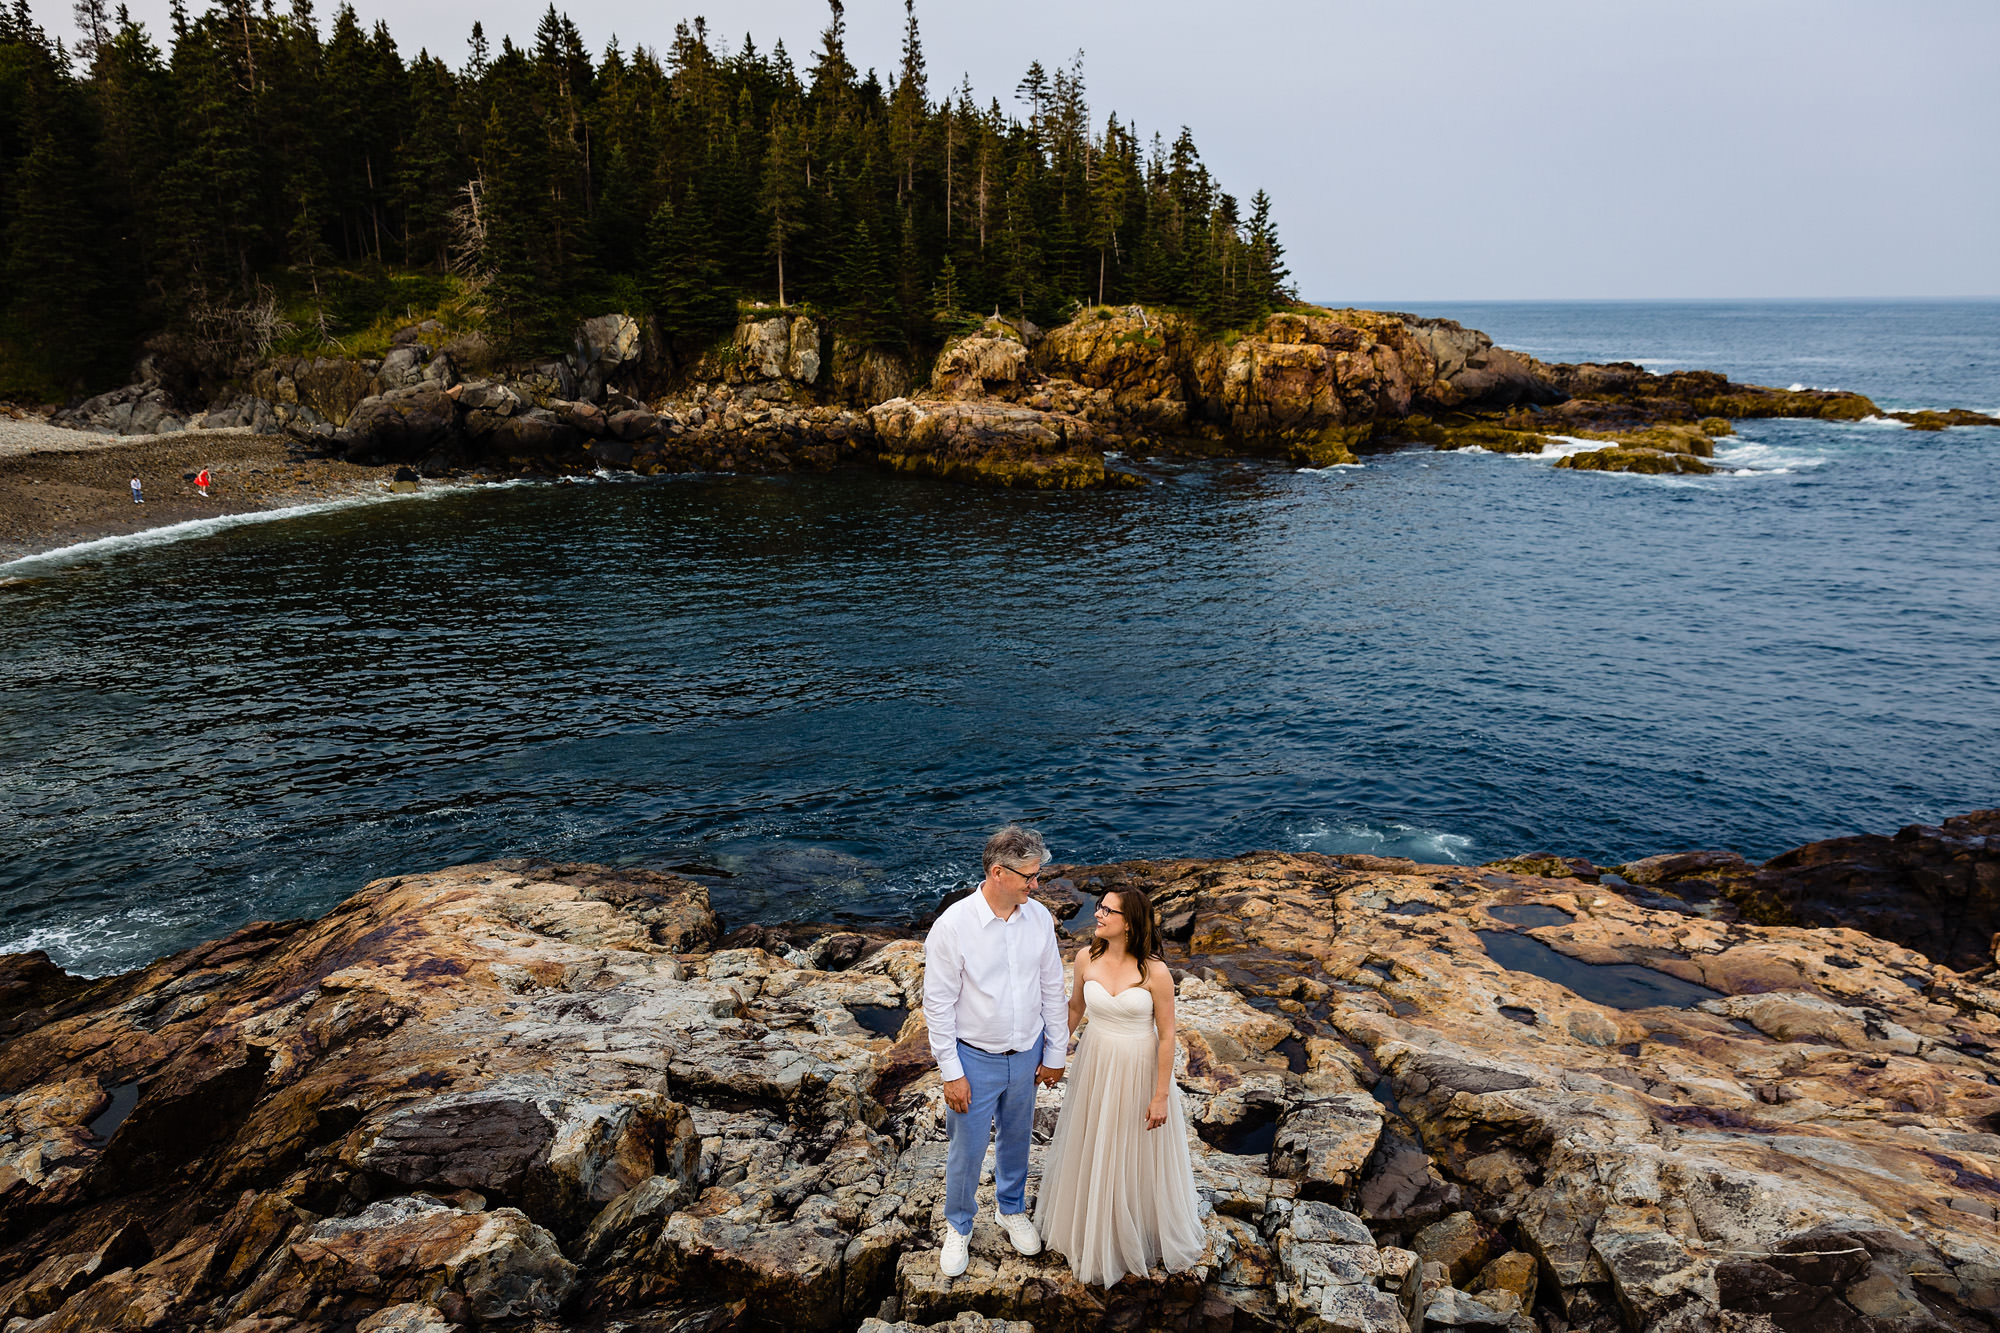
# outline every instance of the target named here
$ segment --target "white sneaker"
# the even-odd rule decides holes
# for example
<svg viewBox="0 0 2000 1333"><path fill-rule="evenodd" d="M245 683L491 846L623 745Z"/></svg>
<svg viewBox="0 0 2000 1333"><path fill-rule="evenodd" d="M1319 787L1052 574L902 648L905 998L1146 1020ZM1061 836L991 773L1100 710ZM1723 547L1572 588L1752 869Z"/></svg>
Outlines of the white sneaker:
<svg viewBox="0 0 2000 1333"><path fill-rule="evenodd" d="M1017 1252L1025 1256L1030 1256L1039 1253L1043 1246L1040 1235L1027 1214L997 1214L997 1220Z"/></svg>
<svg viewBox="0 0 2000 1333"><path fill-rule="evenodd" d="M963 1274L968 1266L970 1237L959 1233L947 1222L945 1242L940 1254L940 1269L943 1276L949 1278Z"/></svg>

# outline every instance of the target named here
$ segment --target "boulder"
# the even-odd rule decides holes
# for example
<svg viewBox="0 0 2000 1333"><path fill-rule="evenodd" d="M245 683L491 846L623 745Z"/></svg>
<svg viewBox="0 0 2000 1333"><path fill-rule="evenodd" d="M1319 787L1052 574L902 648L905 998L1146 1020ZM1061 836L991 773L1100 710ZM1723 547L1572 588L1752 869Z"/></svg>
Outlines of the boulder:
<svg viewBox="0 0 2000 1333"><path fill-rule="evenodd" d="M1188 380L1196 335L1192 324L1181 316L1130 306L1117 309L1100 307L1084 311L1076 319L1051 331L1035 350L1035 365L1048 375L1071 379L1088 388L1107 390L1116 409L1136 423L1152 429L1172 431L1184 428L1189 419Z"/></svg>
<svg viewBox="0 0 2000 1333"><path fill-rule="evenodd" d="M272 404L252 395L240 395L215 406L191 423L194 428L206 430L216 429L247 428L258 434L274 434L279 432L279 422Z"/></svg>
<svg viewBox="0 0 2000 1333"><path fill-rule="evenodd" d="M723 369L730 384L753 384L763 380L811 385L820 374L820 329L810 317L776 314L746 315L738 322Z"/></svg>
<svg viewBox="0 0 2000 1333"><path fill-rule="evenodd" d="M1422 1262L1443 1264L1449 1281L1455 1286L1463 1286L1482 1270L1488 1261L1502 1247L1492 1229L1467 1212L1457 1212L1419 1231L1409 1246Z"/></svg>
<svg viewBox="0 0 2000 1333"><path fill-rule="evenodd" d="M606 1206L666 1166L666 1179L685 1185L694 1166L695 1136L686 1110L654 1092L630 1091L593 1100L576 1099L551 1080L517 1073L475 1090L441 1096L393 1110L350 1135L342 1157L349 1164L407 1188L470 1189L495 1202L516 1202L561 1234L576 1234Z"/></svg>
<svg viewBox="0 0 2000 1333"><path fill-rule="evenodd" d="M860 347L848 339L834 338L827 388L838 400L864 409L911 392L913 377L907 358L878 348Z"/></svg>
<svg viewBox="0 0 2000 1333"><path fill-rule="evenodd" d="M575 400L578 396L578 377L567 359L556 359L538 363L518 373L509 383L519 397L539 407L548 407L552 402Z"/></svg>
<svg viewBox="0 0 2000 1333"><path fill-rule="evenodd" d="M1036 489L1073 489L1107 485L1109 478L1103 462L1098 431L1081 418L988 400L949 402L896 398L869 410L881 461L896 469L985 484Z"/></svg>
<svg viewBox="0 0 2000 1333"><path fill-rule="evenodd" d="M635 442L658 430L662 419L649 410L640 408L617 412L609 417L606 424L610 434L619 440L629 443Z"/></svg>
<svg viewBox="0 0 2000 1333"><path fill-rule="evenodd" d="M266 1307L280 1313L339 1314L364 1306L437 1300L441 1289L454 1307L478 1322L555 1316L576 1286L576 1272L550 1234L513 1209L467 1213L419 1195L373 1202L352 1218L330 1218L309 1228L289 1244L289 1257L297 1278ZM236 1310L239 1315L255 1313L255 1307Z"/></svg>
<svg viewBox="0 0 2000 1333"><path fill-rule="evenodd" d="M864 1319L858 1327L858 1333L1037 1333L1031 1322L988 1318L972 1311L964 1311L948 1320L927 1324L918 1324L903 1320L887 1321L877 1318Z"/></svg>
<svg viewBox="0 0 2000 1333"><path fill-rule="evenodd" d="M1291 1106L1280 1120L1272 1153L1271 1168L1274 1176L1299 1181L1301 1194L1308 1198L1343 1198L1378 1145L1383 1121L1382 1108L1366 1093L1355 1093Z"/></svg>
<svg viewBox="0 0 2000 1333"><path fill-rule="evenodd" d="M383 359L375 378L375 392L379 394L392 390L411 387L423 381L425 356L422 348L413 344L395 346Z"/></svg>
<svg viewBox="0 0 2000 1333"><path fill-rule="evenodd" d="M487 417L477 411L466 416L467 433L482 439L489 452L508 458L535 459L566 452L580 444L586 437L582 431L565 423L556 413L542 406L520 407L504 417Z"/></svg>
<svg viewBox="0 0 2000 1333"><path fill-rule="evenodd" d="M1019 340L990 337L968 337L948 344L936 361L931 375L934 392L950 397L971 398L993 393L1001 394L1020 387L1028 372L1029 365L1027 348Z"/></svg>
<svg viewBox="0 0 2000 1333"><path fill-rule="evenodd" d="M613 313L585 320L578 327L572 361L576 376L576 397L593 403L601 400L610 381L622 368L637 361L641 352L641 328L629 314Z"/></svg>
<svg viewBox="0 0 2000 1333"><path fill-rule="evenodd" d="M1693 474L1704 475L1715 471L1714 467L1693 455L1675 451L1637 447L1614 447L1570 454L1557 460L1557 468L1659 475Z"/></svg>
<svg viewBox="0 0 2000 1333"><path fill-rule="evenodd" d="M1420 394L1425 406L1434 409L1493 408L1525 403L1549 404L1563 397L1536 360L1495 346L1486 334L1460 326L1455 320L1401 316L1413 342L1427 353L1433 373Z"/></svg>
<svg viewBox="0 0 2000 1333"><path fill-rule="evenodd" d="M409 459L421 457L453 438L459 420L453 401L441 390L421 383L361 400L336 438L344 444L349 459Z"/></svg>
<svg viewBox="0 0 2000 1333"><path fill-rule="evenodd" d="M1963 971L1994 962L1993 938L2000 930L2000 809L1973 812L1932 825L1910 825L1891 835L1860 835L1811 843L1773 857L1749 876L1734 875L1724 890L1745 914L1760 921L1822 927L1843 926L1913 948L1937 963Z"/></svg>
<svg viewBox="0 0 2000 1333"><path fill-rule="evenodd" d="M336 427L344 425L355 407L374 392L375 373L361 362L347 358L319 357L309 360L301 358L291 363L289 370L297 402L302 406L311 408L322 420Z"/></svg>

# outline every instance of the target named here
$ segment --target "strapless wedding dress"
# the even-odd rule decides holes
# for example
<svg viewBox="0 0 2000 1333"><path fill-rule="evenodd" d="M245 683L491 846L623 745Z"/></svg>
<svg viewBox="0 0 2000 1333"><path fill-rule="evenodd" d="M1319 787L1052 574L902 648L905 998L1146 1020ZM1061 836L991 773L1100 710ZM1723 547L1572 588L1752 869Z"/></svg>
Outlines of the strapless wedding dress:
<svg viewBox="0 0 2000 1333"><path fill-rule="evenodd" d="M1149 1132L1144 1121L1156 1087L1158 1040L1151 992L1137 984L1113 996L1095 979L1084 982L1086 1025L1067 1079L1057 1125L1046 1153L1034 1218L1047 1246L1065 1256L1079 1279L1108 1288L1129 1273L1144 1274L1156 1262L1173 1272L1192 1267L1203 1253L1206 1239L1192 1177L1180 1091L1170 1083L1167 1121Z"/></svg>

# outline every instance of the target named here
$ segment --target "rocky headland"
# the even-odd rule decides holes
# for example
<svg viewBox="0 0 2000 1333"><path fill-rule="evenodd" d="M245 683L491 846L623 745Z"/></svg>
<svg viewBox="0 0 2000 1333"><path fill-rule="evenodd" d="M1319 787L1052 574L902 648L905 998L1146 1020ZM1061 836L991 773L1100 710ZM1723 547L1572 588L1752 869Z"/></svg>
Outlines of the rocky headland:
<svg viewBox="0 0 2000 1333"><path fill-rule="evenodd" d="M1885 415L1861 394L1742 385L1700 370L1658 376L1632 364L1550 364L1504 349L1454 321L1387 312L1303 307L1266 316L1256 328L1215 334L1168 310L1095 306L1052 331L998 316L947 344L929 365L854 344L812 314L766 308L746 310L732 335L689 364L672 365L640 322L616 313L584 321L566 357L497 368L482 339L425 322L400 330L383 358L283 357L212 391L170 387L170 369L149 361L146 378L56 414L56 424L122 435L233 427L278 433L356 463L412 465L426 475L821 470L855 462L974 483L1045 489L1139 484L1119 459L1143 452L1263 454L1315 467L1356 461L1356 449L1409 445L1538 453L1556 437L1604 442L1562 461L1569 469L1699 473L1712 470L1713 440L1741 418L1790 416L1850 420ZM1960 410L1895 414L1914 430L2000 424L2000 419Z"/></svg>
<svg viewBox="0 0 2000 1333"><path fill-rule="evenodd" d="M1607 1330L1965 1331L2000 1328L2000 982L1989 935L2000 922L2000 811L1886 836L1821 842L1755 866L1726 853L1680 853L1609 868L1547 854L1476 867L1286 853L1070 867L1043 893L1063 920L1121 884L1150 888L1173 935L1183 1088L1210 1244L1194 1270L1082 1287L1055 1255L1021 1259L983 1217L964 1277L938 1277L944 1127L921 1012L919 926L749 925L725 934L700 883L674 874L504 861L376 881L318 921L258 924L118 978L74 978L36 954L0 958L0 1323L9 1333L152 1328L252 1331L514 1329L1214 1330ZM1060 1093L1046 1091L1036 1137L1046 1138Z"/></svg>

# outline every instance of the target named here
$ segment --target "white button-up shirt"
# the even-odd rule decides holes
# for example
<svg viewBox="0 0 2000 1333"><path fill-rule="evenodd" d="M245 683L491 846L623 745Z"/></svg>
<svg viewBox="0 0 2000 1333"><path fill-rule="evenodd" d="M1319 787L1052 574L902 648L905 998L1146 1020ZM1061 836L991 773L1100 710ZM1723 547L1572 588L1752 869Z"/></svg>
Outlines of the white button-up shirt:
<svg viewBox="0 0 2000 1333"><path fill-rule="evenodd" d="M1063 965L1050 911L1032 899L1018 907L1011 918L1002 919L993 912L980 888L943 911L926 937L924 1007L932 1052L945 1082L963 1077L956 1042L995 1053L1040 1047L1042 1066L1061 1069L1066 1061L1068 1034Z"/></svg>

